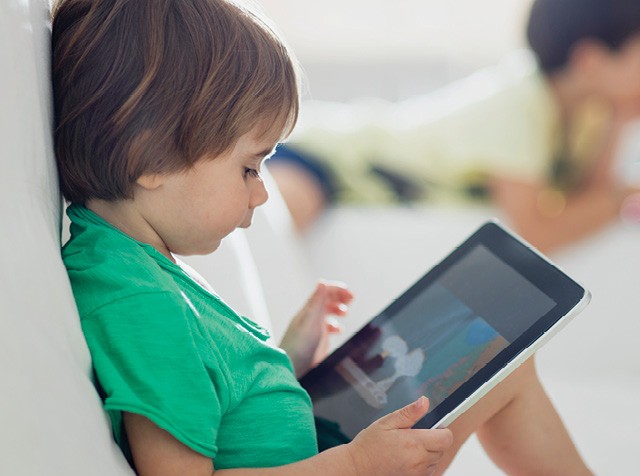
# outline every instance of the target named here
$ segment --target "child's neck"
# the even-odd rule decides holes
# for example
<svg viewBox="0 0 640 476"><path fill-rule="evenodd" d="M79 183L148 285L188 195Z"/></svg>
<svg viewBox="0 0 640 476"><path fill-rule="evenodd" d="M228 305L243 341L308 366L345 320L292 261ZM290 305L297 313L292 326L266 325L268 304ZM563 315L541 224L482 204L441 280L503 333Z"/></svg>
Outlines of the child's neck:
<svg viewBox="0 0 640 476"><path fill-rule="evenodd" d="M87 201L86 207L95 213L107 222L129 236L138 241L151 245L170 260L175 263L175 259L160 236L149 222L145 219L144 215L135 205L134 201L130 200L123 200L111 202L96 199Z"/></svg>

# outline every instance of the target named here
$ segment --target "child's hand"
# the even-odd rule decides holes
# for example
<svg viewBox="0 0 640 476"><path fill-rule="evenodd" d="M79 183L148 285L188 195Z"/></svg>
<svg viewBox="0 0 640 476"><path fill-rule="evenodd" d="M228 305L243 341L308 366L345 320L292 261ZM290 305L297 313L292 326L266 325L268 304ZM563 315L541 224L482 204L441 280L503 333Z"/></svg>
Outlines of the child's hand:
<svg viewBox="0 0 640 476"><path fill-rule="evenodd" d="M351 456L355 469L355 473L380 476L393 475L418 475L423 476L435 473L437 464L445 451L453 444L453 435L449 429L412 429L411 427L427 413L429 406L427 397L421 397L417 401L379 419L367 428L359 433L353 441L346 446Z"/></svg>
<svg viewBox="0 0 640 476"><path fill-rule="evenodd" d="M333 319L328 319L327 315L333 315L341 317L347 313L347 306L353 298L352 294L343 284L321 281L317 285L315 290L303 308L292 320L281 342L280 346L287 352L293 363L297 377L301 376L325 357L328 350L329 340L329 335L339 333L341 329Z"/></svg>

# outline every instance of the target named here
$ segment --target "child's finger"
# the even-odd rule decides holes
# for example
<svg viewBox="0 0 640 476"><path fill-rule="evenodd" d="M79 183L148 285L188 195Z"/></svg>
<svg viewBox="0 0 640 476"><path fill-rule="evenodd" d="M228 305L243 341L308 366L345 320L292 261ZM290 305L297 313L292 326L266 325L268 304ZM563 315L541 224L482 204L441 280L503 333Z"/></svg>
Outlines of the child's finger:
<svg viewBox="0 0 640 476"><path fill-rule="evenodd" d="M337 300L338 300L345 303L349 303L353 300L354 296L352 292L348 289L343 287L338 287L340 288L331 288L331 292L336 294L334 294Z"/></svg>
<svg viewBox="0 0 640 476"><path fill-rule="evenodd" d="M323 280L319 282L322 283L327 287L327 292L329 297L334 300L346 303L348 303L353 300L353 295L351 291L347 288L346 284L338 281L329 281Z"/></svg>
<svg viewBox="0 0 640 476"><path fill-rule="evenodd" d="M327 331L331 334L335 334L340 333L342 332L342 328L341 326L335 318L327 318L326 321L326 327Z"/></svg>
<svg viewBox="0 0 640 476"><path fill-rule="evenodd" d="M342 288L346 289L347 287L346 283L342 282L343 281L335 280L319 279L318 282L323 284L327 286L333 287Z"/></svg>
<svg viewBox="0 0 640 476"><path fill-rule="evenodd" d="M322 306L322 302L326 299L328 294L328 290L327 285L323 282L318 282L314 290L306 302L301 310L297 315L304 315L311 310L318 306Z"/></svg>
<svg viewBox="0 0 640 476"><path fill-rule="evenodd" d="M428 412L429 408L429 400L423 396L412 403L408 405L382 417L374 423L386 429L406 429L410 428Z"/></svg>
<svg viewBox="0 0 640 476"><path fill-rule="evenodd" d="M328 302L325 307L325 313L330 314L340 317L342 317L346 315L348 311L348 307L346 304L335 302Z"/></svg>

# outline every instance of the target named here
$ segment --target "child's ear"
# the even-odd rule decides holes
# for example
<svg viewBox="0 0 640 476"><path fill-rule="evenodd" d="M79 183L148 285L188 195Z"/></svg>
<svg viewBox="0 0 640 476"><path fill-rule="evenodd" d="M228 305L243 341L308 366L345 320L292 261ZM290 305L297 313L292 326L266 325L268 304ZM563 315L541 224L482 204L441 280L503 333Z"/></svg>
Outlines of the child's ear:
<svg viewBox="0 0 640 476"><path fill-rule="evenodd" d="M154 190L163 185L166 179L166 175L162 174L144 174L137 179L136 182L137 185L147 190Z"/></svg>

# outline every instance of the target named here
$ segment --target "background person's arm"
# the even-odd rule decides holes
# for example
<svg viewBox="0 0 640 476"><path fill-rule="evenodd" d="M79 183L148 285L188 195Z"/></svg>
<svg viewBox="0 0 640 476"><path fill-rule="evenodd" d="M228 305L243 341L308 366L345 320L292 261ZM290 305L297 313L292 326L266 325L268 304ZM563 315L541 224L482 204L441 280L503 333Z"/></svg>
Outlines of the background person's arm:
<svg viewBox="0 0 640 476"><path fill-rule="evenodd" d="M545 183L529 183L502 177L494 177L490 184L493 203L504 213L509 224L528 241L543 252L549 252L588 236L612 222L618 217L625 193L611 184L604 183L585 188L568 195L552 190Z"/></svg>
<svg viewBox="0 0 640 476"><path fill-rule="evenodd" d="M615 169L621 139L627 125L638 118L636 109L625 109L616 112L607 135L604 139L598 157L582 185L572 192L564 193L557 191L547 183L539 182L529 182L496 175L490 180L491 199L505 214L512 227L526 239L543 252L549 252L584 238L608 225L619 217L622 205L626 197L638 190L623 184Z"/></svg>
<svg viewBox="0 0 640 476"><path fill-rule="evenodd" d="M328 204L322 185L318 179L306 169L286 161L282 162L272 160L267 163L270 173L274 179L282 196L290 212L292 220L297 230L302 233L310 229L323 212Z"/></svg>

